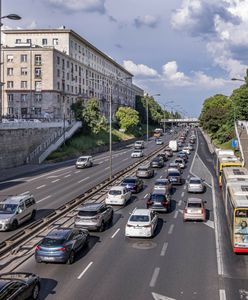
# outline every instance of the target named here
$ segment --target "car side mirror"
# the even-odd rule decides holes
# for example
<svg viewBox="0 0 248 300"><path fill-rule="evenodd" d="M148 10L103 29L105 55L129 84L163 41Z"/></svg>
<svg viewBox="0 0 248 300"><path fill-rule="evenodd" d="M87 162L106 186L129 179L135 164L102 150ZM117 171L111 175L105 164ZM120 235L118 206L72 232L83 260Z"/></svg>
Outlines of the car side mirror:
<svg viewBox="0 0 248 300"><path fill-rule="evenodd" d="M207 202L205 199L204 203L206 204Z"/></svg>

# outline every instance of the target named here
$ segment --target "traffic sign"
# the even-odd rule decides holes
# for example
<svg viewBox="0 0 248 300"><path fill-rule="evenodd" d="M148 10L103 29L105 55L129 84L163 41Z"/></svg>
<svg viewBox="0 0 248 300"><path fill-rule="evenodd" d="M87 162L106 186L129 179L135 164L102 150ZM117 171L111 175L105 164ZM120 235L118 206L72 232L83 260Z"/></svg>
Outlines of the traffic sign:
<svg viewBox="0 0 248 300"><path fill-rule="evenodd" d="M232 139L232 143L231 144L233 148L237 148L238 146L238 140L236 139Z"/></svg>

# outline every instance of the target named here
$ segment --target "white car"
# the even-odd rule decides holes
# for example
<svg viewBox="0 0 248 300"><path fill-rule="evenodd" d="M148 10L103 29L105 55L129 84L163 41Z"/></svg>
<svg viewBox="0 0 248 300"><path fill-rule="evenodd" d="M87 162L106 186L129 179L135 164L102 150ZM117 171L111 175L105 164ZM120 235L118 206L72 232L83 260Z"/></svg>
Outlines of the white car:
<svg viewBox="0 0 248 300"><path fill-rule="evenodd" d="M142 150L140 149L136 149L132 151L134 152L131 153L131 155L132 158L138 158L136 157L140 158L138 157L143 157L144 154Z"/></svg>
<svg viewBox="0 0 248 300"><path fill-rule="evenodd" d="M134 209L134 210L129 218L125 228L125 236L128 237L151 237L153 236L158 223L158 216L155 212L148 209Z"/></svg>
<svg viewBox="0 0 248 300"><path fill-rule="evenodd" d="M163 144L163 140L161 139L156 139L156 145L162 145Z"/></svg>
<svg viewBox="0 0 248 300"><path fill-rule="evenodd" d="M185 167L185 163L183 159L181 158L176 158L174 162L178 164L181 169L184 169Z"/></svg>
<svg viewBox="0 0 248 300"><path fill-rule="evenodd" d="M188 147L183 147L182 152L186 153L188 156L191 152L189 147Z"/></svg>
<svg viewBox="0 0 248 300"><path fill-rule="evenodd" d="M105 200L105 203L109 205L125 205L127 201L131 198L131 191L129 191L126 187L122 186L113 186L109 191Z"/></svg>
<svg viewBox="0 0 248 300"><path fill-rule="evenodd" d="M91 167L93 166L93 160L92 156L81 156L77 159L76 164L76 168L80 168Z"/></svg>

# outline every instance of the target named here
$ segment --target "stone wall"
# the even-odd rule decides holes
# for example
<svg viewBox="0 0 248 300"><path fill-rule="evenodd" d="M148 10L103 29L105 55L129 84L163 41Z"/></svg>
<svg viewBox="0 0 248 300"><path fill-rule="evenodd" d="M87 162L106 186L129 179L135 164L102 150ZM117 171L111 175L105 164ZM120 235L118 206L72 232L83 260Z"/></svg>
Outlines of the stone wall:
<svg viewBox="0 0 248 300"><path fill-rule="evenodd" d="M9 168L18 166L22 165L26 163L26 159L29 153L35 150L35 148L39 146L42 142L46 141L58 128L29 128L25 129L0 129L0 170L5 168Z"/></svg>

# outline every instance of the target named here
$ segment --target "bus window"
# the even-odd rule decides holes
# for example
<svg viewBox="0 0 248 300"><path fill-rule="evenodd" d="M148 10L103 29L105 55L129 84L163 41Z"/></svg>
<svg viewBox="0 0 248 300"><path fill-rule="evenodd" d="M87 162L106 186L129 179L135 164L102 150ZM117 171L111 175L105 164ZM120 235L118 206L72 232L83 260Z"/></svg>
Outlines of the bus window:
<svg viewBox="0 0 248 300"><path fill-rule="evenodd" d="M248 210L241 209L237 209L235 212L234 231L234 245L242 246L244 247L248 247Z"/></svg>

